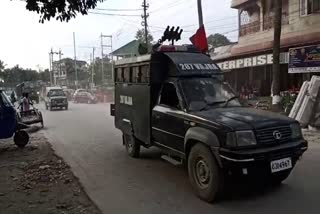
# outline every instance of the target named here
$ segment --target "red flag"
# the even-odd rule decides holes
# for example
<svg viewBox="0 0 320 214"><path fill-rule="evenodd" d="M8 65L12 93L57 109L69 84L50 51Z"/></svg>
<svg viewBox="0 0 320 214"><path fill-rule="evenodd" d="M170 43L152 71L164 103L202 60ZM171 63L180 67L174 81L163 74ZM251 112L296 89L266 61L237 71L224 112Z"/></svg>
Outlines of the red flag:
<svg viewBox="0 0 320 214"><path fill-rule="evenodd" d="M201 26L197 31L191 38L190 36L190 40L194 46L198 49L203 53L206 53L208 50L208 45L207 41L206 34L204 26Z"/></svg>

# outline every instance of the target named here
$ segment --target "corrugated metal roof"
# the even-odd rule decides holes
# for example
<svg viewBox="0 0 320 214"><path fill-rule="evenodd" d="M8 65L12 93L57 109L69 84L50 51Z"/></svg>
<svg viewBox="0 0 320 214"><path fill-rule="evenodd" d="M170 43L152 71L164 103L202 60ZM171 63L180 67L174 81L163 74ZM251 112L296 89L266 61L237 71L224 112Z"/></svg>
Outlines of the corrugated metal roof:
<svg viewBox="0 0 320 214"><path fill-rule="evenodd" d="M213 53L210 53L211 59L214 60L218 60L230 57L232 55L231 52L232 48L237 44L229 44L231 45L222 46L215 48Z"/></svg>
<svg viewBox="0 0 320 214"><path fill-rule="evenodd" d="M130 42L121 47L114 51L112 53L113 56L122 56L120 57L127 56L135 56L140 55L138 51L139 45L140 42L138 40L134 40Z"/></svg>

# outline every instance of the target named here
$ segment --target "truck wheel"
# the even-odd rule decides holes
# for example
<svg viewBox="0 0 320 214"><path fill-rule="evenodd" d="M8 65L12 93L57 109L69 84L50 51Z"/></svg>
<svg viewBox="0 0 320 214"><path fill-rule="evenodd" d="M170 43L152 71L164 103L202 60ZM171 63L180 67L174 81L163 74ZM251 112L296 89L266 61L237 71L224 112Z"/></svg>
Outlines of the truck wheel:
<svg viewBox="0 0 320 214"><path fill-rule="evenodd" d="M23 148L24 147L28 144L29 140L29 136L27 132L22 130L21 131L17 131L14 136L14 142L19 148Z"/></svg>
<svg viewBox="0 0 320 214"><path fill-rule="evenodd" d="M192 147L191 151L188 158L188 167L189 179L194 190L198 197L207 202L212 202L218 199L223 190L224 184L223 174L220 169L218 165L209 148L204 145L199 143Z"/></svg>
<svg viewBox="0 0 320 214"><path fill-rule="evenodd" d="M48 107L46 103L45 102L45 107L47 111L48 109Z"/></svg>
<svg viewBox="0 0 320 214"><path fill-rule="evenodd" d="M126 150L129 156L136 158L138 158L140 154L140 145L137 141L133 136L128 134L124 134L123 137L123 141L126 148Z"/></svg>

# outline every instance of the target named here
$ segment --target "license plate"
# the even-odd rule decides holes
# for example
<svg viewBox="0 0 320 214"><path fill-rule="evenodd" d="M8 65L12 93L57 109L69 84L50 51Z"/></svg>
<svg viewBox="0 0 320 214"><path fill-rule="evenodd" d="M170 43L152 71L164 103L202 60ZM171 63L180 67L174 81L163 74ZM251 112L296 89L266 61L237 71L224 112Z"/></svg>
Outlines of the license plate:
<svg viewBox="0 0 320 214"><path fill-rule="evenodd" d="M271 162L271 172L273 173L281 171L292 168L292 162L291 158L282 158L284 159L276 160Z"/></svg>

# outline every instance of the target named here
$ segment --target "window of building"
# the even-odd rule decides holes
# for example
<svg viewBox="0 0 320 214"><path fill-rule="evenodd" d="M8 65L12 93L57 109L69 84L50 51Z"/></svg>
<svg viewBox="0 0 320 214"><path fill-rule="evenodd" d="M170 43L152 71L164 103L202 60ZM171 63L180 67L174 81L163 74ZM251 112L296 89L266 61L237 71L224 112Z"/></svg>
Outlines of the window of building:
<svg viewBox="0 0 320 214"><path fill-rule="evenodd" d="M243 25L249 24L250 22L250 15L249 17L248 11L243 10L240 14L240 23L241 27Z"/></svg>
<svg viewBox="0 0 320 214"><path fill-rule="evenodd" d="M305 16L313 13L320 13L320 0L300 0L300 14L301 16Z"/></svg>

